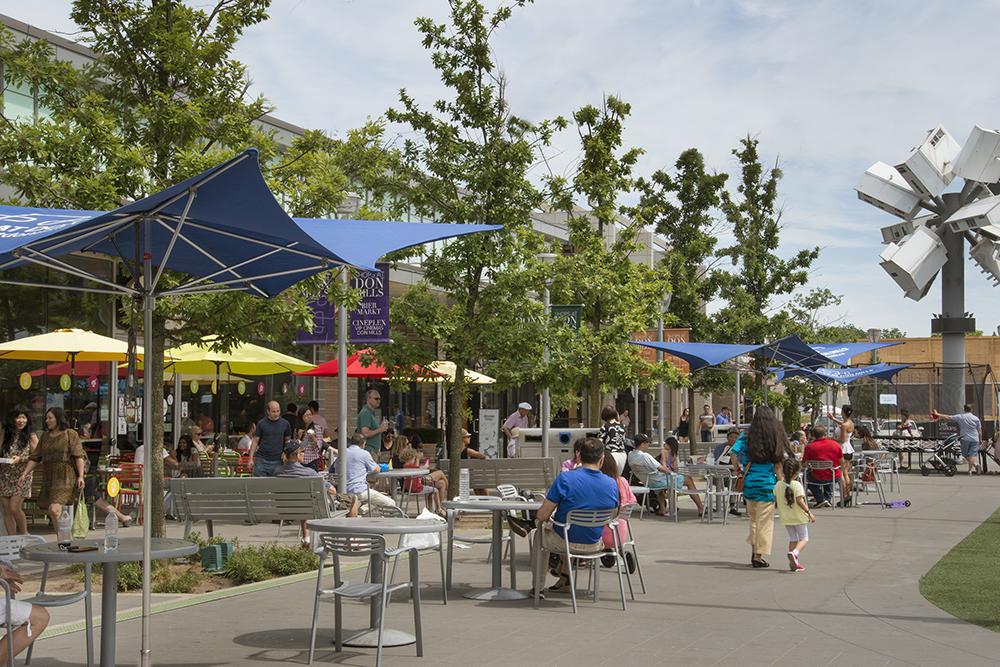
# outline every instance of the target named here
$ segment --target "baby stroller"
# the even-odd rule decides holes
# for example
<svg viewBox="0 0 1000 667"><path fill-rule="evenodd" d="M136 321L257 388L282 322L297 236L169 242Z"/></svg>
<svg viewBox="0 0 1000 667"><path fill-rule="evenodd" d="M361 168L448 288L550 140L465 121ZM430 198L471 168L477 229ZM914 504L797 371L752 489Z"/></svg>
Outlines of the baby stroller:
<svg viewBox="0 0 1000 667"><path fill-rule="evenodd" d="M961 450L959 446L959 436L956 434L948 437L935 447L929 459L921 464L921 474L926 477L934 470L942 473L947 477L953 477L957 471L957 464L958 458L961 454Z"/></svg>

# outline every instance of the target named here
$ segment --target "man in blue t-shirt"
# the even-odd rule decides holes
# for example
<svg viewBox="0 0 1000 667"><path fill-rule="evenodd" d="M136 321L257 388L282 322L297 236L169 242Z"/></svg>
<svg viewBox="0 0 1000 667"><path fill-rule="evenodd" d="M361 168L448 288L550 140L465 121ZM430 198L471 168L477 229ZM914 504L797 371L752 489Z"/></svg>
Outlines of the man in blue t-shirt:
<svg viewBox="0 0 1000 667"><path fill-rule="evenodd" d="M281 463L281 457L284 446L292 439L291 429L287 421L281 417L281 406L275 401L270 401L267 405L267 415L257 423L255 435L252 439L249 454L254 463L253 470L253 477L267 477L274 476Z"/></svg>
<svg viewBox="0 0 1000 667"><path fill-rule="evenodd" d="M580 467L560 474L550 488L542 505L537 514L537 520L542 532L542 562L547 562L547 553L564 554L566 547L565 528L547 523L551 517L557 522L564 524L569 511L579 509L595 510L615 508L619 506L618 486L615 480L600 471L604 456L604 445L600 439L591 437L584 440L579 449ZM570 552L588 555L603 551L602 527L571 526L568 533ZM567 563L560 561L560 579L550 590L568 592L569 581ZM533 570L536 561L532 560Z"/></svg>

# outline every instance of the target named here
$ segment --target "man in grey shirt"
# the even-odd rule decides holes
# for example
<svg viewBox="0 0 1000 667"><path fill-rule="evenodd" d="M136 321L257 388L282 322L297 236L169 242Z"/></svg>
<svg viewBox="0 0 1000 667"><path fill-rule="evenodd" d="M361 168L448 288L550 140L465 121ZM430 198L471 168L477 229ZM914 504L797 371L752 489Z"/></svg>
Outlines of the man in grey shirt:
<svg viewBox="0 0 1000 667"><path fill-rule="evenodd" d="M251 442L250 451L250 457L254 460L253 476L258 477L273 476L281 461L282 450L292 437L291 429L287 421L281 417L281 406L275 401L270 401L267 406L267 416L257 423L256 432Z"/></svg>
<svg viewBox="0 0 1000 667"><path fill-rule="evenodd" d="M967 461L970 475L978 473L979 469L978 456L980 444L982 440L982 428L980 419L973 412L971 404L964 404L964 413L953 415L940 414L936 410L932 411L932 417L954 422L959 427L959 438L962 455Z"/></svg>

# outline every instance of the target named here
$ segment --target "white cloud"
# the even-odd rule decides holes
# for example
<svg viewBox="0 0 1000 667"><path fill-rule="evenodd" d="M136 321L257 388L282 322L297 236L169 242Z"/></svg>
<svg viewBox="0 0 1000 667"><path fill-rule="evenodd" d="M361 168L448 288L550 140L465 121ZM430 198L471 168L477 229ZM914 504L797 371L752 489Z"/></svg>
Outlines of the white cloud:
<svg viewBox="0 0 1000 667"><path fill-rule="evenodd" d="M518 11L494 42L515 112L532 119L566 116L583 104L599 102L603 94L617 94L633 104L626 140L647 150L639 166L642 173L671 164L684 148L701 148L709 164L724 172L737 170L730 151L746 133L759 137L765 162L780 157L785 176L780 190L786 216L782 252L813 244L823 248L812 281L845 295L843 310L859 326L898 326L915 334L927 332L930 313L940 310L937 289L918 305L906 300L877 264L882 240L878 229L895 221L857 200L853 190L862 171L874 161L898 162L939 121L962 141L974 124L999 125L1000 91L988 53L1000 15L1000 6L990 2L944 3L915 3L896 0L868 3L743 0L731 2L678 2L545 0ZM442 87L412 23L417 15L445 16L445 2L275 0L269 21L250 30L237 52L249 66L256 87L278 106L277 115L295 123L340 134L395 104L400 86L427 105ZM71 30L67 0L34 3L0 0L0 11L50 30ZM990 306L997 294L972 266L967 273L967 310L978 312L983 330L996 327ZM567 170L580 153L573 132L560 135L552 150L558 170Z"/></svg>

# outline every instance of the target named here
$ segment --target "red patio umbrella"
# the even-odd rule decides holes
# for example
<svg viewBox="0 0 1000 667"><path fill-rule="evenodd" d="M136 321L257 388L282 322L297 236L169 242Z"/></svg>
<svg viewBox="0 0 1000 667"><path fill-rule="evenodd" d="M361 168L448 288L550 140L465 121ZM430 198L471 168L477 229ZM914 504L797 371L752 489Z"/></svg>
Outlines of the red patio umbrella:
<svg viewBox="0 0 1000 667"><path fill-rule="evenodd" d="M363 349L348 357L347 370L347 377L374 379L386 378L389 374L383 366L375 362L368 366L364 366L360 360L362 356L372 356L375 352L370 349ZM339 372L338 360L334 359L319 365L309 370L293 373L297 376L312 376L327 377L338 376ZM438 376L441 374L419 365L414 365L412 371L415 376Z"/></svg>
<svg viewBox="0 0 1000 667"><path fill-rule="evenodd" d="M34 377L46 375L53 376L59 376L65 374L74 374L78 377L96 376L105 378L108 374L109 362L102 362L82 361L76 363L74 370L70 362L61 362L49 364L43 368L32 371L29 374ZM126 375L126 366L121 366L118 370L118 377L123 379ZM141 377L141 371L138 371L136 376Z"/></svg>

